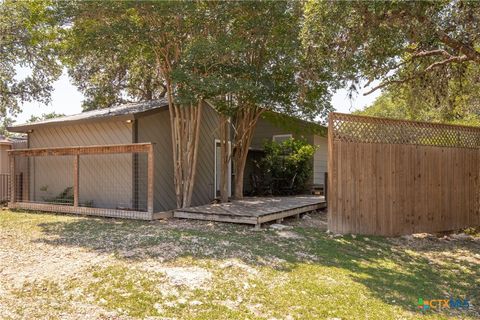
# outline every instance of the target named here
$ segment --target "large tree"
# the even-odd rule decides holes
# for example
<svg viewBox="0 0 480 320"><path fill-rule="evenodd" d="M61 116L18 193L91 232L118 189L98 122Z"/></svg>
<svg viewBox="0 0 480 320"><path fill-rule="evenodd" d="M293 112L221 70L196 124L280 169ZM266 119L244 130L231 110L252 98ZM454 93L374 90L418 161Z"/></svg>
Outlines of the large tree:
<svg viewBox="0 0 480 320"><path fill-rule="evenodd" d="M222 3L222 12L215 17L220 25L225 26L222 30L201 41L203 46L196 46L191 52L193 58L188 60L190 64L181 76L185 89L191 88L193 92L202 92L213 101L222 116L220 121L223 167L226 168L229 161L233 157L235 182L234 195L237 199L243 197L244 170L253 135L257 122L264 112L269 110L291 115L313 119L318 116L324 116L330 107L330 97L329 86L331 79L322 64L310 64L304 55L300 37L303 9L302 3L287 1L251 1L237 2ZM222 169L222 201L226 200L228 172ZM233 127L233 155L229 151L229 127Z"/></svg>
<svg viewBox="0 0 480 320"><path fill-rule="evenodd" d="M100 107L127 100L146 100L167 95L169 104L174 170L174 182L178 208L190 206L195 179L200 125L204 96L194 94L193 99L180 99L181 85L174 78L175 71L184 61L186 56L185 51L200 38L207 38L212 29L218 29L213 20L209 23L209 16L214 13L217 3L191 2L186 1L148 2L127 1L123 2L110 1L106 2L78 2L60 3L59 5L69 18L69 24L64 30L64 61L68 66L71 75L79 86L87 95L86 108Z"/></svg>
<svg viewBox="0 0 480 320"><path fill-rule="evenodd" d="M463 89L462 85L466 79L478 79L480 59L480 3L475 1L350 1L348 2L311 0L306 5L306 22L303 29L304 44L308 54L318 61L325 61L334 69L336 76L355 91L361 83L372 88L365 94L381 89L386 89L398 86L409 87L410 92L416 92L418 99L424 99L440 108L444 106L446 101L462 94ZM456 84L456 88L452 88L452 81ZM371 86L374 82L379 84Z"/></svg>
<svg viewBox="0 0 480 320"><path fill-rule="evenodd" d="M413 120L471 125L480 125L480 84L477 78L470 76L478 72L467 72L465 77L461 81L453 80L448 80L448 90L444 95L445 99L435 99L430 87L426 86L413 87L405 84L395 86L387 89L375 101L372 105L356 113L366 115Z"/></svg>
<svg viewBox="0 0 480 320"><path fill-rule="evenodd" d="M20 109L21 104L27 102L35 100L44 103L49 103L52 84L61 74L62 68L57 59L58 20L59 16L52 10L51 1L44 0L36 1L7 1L0 1L0 122L4 123L10 117L14 116Z"/></svg>

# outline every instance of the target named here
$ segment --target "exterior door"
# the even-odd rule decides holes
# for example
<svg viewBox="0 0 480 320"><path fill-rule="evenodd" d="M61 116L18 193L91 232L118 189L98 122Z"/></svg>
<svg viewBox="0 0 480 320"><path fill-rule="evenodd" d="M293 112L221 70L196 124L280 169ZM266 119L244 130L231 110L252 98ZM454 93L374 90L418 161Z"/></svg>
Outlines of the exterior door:
<svg viewBox="0 0 480 320"><path fill-rule="evenodd" d="M215 190L214 197L219 199L220 195L220 191L221 169L221 145L220 140L215 140L215 164L214 168L215 170L214 174L215 178ZM229 198L231 195L231 178L232 172L231 159L230 159L228 167L228 192ZM229 141L229 151L231 154L231 144Z"/></svg>

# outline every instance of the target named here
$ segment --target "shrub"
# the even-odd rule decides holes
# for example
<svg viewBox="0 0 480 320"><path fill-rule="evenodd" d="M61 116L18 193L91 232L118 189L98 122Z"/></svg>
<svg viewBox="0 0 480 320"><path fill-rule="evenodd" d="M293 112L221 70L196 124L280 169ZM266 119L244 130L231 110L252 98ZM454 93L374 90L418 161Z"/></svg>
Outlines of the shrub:
<svg viewBox="0 0 480 320"><path fill-rule="evenodd" d="M262 180L261 187L262 190L257 190L257 193L278 195L295 194L305 191L308 182L313 172L313 156L315 152L315 147L302 140L298 140L293 138L280 143L269 141L265 142L264 147L265 155L256 165L259 170L261 176L258 180Z"/></svg>

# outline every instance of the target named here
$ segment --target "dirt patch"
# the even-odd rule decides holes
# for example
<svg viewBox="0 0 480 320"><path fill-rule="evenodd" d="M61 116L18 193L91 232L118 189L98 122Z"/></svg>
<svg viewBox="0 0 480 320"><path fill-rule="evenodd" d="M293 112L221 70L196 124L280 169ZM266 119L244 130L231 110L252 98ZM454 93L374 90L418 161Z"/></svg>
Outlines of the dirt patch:
<svg viewBox="0 0 480 320"><path fill-rule="evenodd" d="M144 264L143 269L148 272L157 272L165 274L166 277L171 285L176 286L185 286L192 290L197 289L208 289L210 282L212 278L212 273L205 269L197 267L162 267L155 264L151 264L146 266Z"/></svg>
<svg viewBox="0 0 480 320"><path fill-rule="evenodd" d="M325 232L328 228L327 213L326 209L324 210L320 210L307 213L302 215L300 219L296 219L292 218L285 219L283 223L290 226L299 227L306 228L304 227L311 228L316 228Z"/></svg>

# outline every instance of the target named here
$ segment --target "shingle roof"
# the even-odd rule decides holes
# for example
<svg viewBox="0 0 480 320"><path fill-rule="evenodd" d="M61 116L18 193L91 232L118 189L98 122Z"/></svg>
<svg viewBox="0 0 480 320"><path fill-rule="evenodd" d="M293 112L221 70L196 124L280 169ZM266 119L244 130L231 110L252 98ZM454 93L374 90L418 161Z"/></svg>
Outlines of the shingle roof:
<svg viewBox="0 0 480 320"><path fill-rule="evenodd" d="M20 124L9 127L7 129L12 132L25 132L36 127L59 124L71 124L79 122L83 122L102 119L117 117L120 119L125 118L133 118L134 115L168 106L168 101L165 97L161 99L141 102L129 103L102 109L88 111L77 114L39 121L31 123Z"/></svg>
<svg viewBox="0 0 480 320"><path fill-rule="evenodd" d="M6 138L2 135L0 135L0 145L12 145L12 142Z"/></svg>

